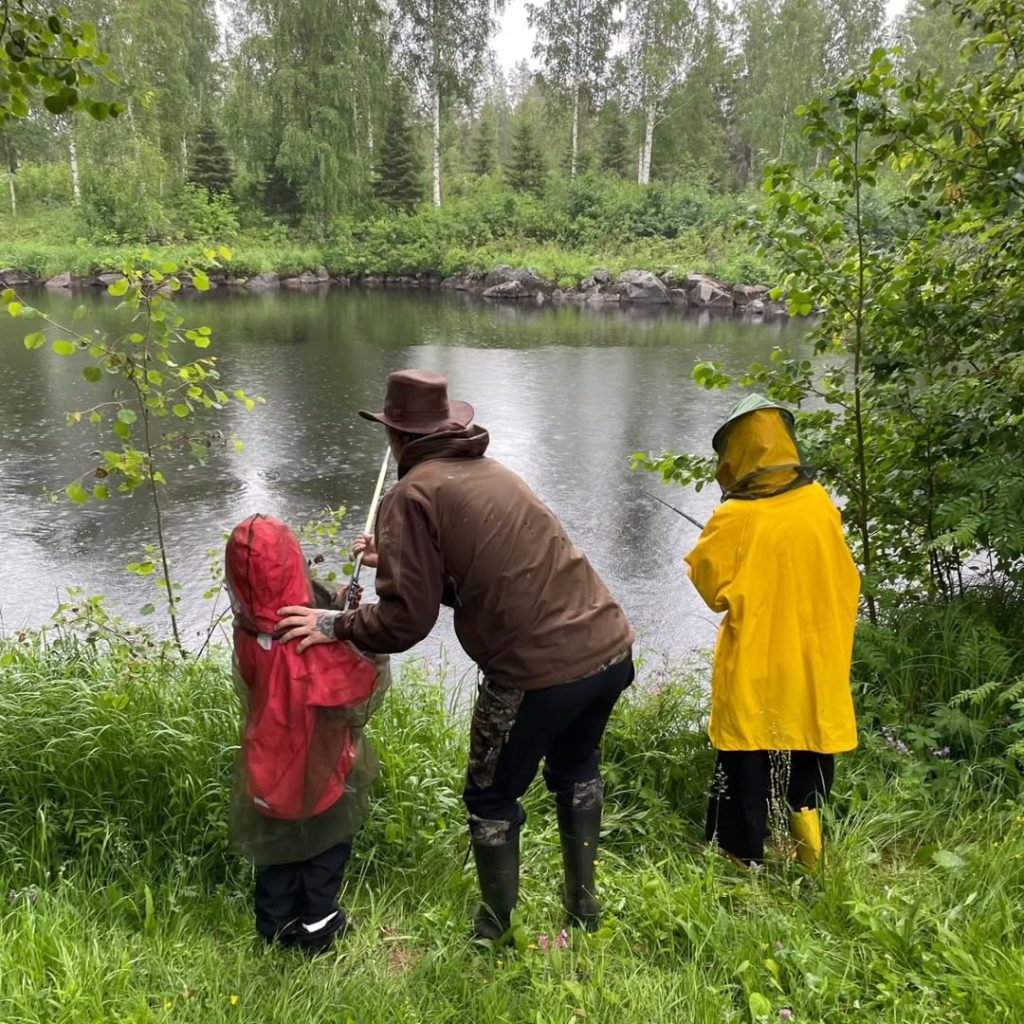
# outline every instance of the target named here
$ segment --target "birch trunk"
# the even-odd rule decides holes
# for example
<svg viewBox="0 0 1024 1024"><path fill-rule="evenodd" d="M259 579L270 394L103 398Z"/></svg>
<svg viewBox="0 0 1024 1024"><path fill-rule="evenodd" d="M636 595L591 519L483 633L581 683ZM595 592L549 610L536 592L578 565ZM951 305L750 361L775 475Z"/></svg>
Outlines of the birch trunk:
<svg viewBox="0 0 1024 1024"><path fill-rule="evenodd" d="M10 205L12 218L17 217L17 200L15 184L15 175L12 168L8 165L8 177L10 201Z"/></svg>
<svg viewBox="0 0 1024 1024"><path fill-rule="evenodd" d="M640 185L647 185L650 181L651 158L653 143L653 136L655 124L655 112L653 108L648 108L646 118L644 140L642 149L640 173L638 180Z"/></svg>
<svg viewBox="0 0 1024 1024"><path fill-rule="evenodd" d="M440 208L441 204L441 131L440 108L440 88L438 75L435 73L432 83L432 167L433 189L433 204L435 208Z"/></svg>
<svg viewBox="0 0 1024 1024"><path fill-rule="evenodd" d="M572 179L575 179L577 172L578 148L579 106L579 97L580 89L578 81L574 86L573 97L570 174Z"/></svg>
<svg viewBox="0 0 1024 1024"><path fill-rule="evenodd" d="M75 204L81 203L81 191L80 176L76 144L74 136L74 129L73 125L69 134L69 159L71 178L73 197Z"/></svg>

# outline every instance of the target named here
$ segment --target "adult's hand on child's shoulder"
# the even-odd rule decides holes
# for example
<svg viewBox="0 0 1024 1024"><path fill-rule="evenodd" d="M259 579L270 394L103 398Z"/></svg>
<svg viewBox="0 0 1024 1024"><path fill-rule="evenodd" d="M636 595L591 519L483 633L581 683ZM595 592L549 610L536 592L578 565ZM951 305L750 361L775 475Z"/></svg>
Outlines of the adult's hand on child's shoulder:
<svg viewBox="0 0 1024 1024"><path fill-rule="evenodd" d="M363 555L363 565L372 568L376 568L378 564L378 555L374 539L371 534L363 533L359 535L354 543L352 554L354 558Z"/></svg>
<svg viewBox="0 0 1024 1024"><path fill-rule="evenodd" d="M298 640L297 652L301 653L312 644L336 642L334 627L335 619L342 613L338 611L310 608L303 606L288 606L277 610L277 614L282 617L277 625L277 634L282 643Z"/></svg>

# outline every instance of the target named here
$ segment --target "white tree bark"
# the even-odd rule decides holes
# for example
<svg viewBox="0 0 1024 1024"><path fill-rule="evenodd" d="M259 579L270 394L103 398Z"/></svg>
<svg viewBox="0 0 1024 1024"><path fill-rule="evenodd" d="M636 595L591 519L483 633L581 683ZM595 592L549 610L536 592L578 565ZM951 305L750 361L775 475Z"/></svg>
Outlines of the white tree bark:
<svg viewBox="0 0 1024 1024"><path fill-rule="evenodd" d="M7 169L8 175L11 213L12 217L17 217L17 198L15 184L15 173L9 165Z"/></svg>
<svg viewBox="0 0 1024 1024"><path fill-rule="evenodd" d="M570 170L571 178L575 179L577 173L578 149L579 108L580 88L578 80L574 85L573 96L572 125L571 150Z"/></svg>
<svg viewBox="0 0 1024 1024"><path fill-rule="evenodd" d="M433 204L435 208L440 208L441 204L441 130L440 107L440 86L438 76L435 72L432 83L432 160L433 182Z"/></svg>
<svg viewBox="0 0 1024 1024"><path fill-rule="evenodd" d="M644 139L641 153L640 172L638 178L639 184L646 185L650 183L651 156L653 145L653 136L655 124L655 111L653 107L649 107L646 114Z"/></svg>
<svg viewBox="0 0 1024 1024"><path fill-rule="evenodd" d="M74 134L74 126L72 125L69 134L69 159L71 178L73 197L75 204L81 203L81 186L76 144Z"/></svg>

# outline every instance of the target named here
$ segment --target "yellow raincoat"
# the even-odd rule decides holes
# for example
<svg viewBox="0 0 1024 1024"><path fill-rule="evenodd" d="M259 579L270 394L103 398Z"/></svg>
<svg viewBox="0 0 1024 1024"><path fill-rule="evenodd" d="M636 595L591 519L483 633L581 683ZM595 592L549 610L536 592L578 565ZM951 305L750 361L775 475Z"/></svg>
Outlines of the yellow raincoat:
<svg viewBox="0 0 1024 1024"><path fill-rule="evenodd" d="M806 750L826 754L851 750L858 745L850 684L850 670L860 579L842 532L839 514L826 491L817 482L782 490L797 481L800 459L792 436L779 410L767 408L744 414L729 425L719 449L718 479L725 493L752 495L726 499L715 511L694 549L686 557L692 582L711 610L726 613L719 630L714 659L709 736L718 750Z"/></svg>

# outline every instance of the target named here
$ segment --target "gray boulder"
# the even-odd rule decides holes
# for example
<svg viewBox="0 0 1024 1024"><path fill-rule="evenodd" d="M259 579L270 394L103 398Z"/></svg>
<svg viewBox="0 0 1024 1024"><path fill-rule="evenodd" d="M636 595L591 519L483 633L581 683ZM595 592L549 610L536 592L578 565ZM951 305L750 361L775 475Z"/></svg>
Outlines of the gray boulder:
<svg viewBox="0 0 1024 1024"><path fill-rule="evenodd" d="M596 269L591 276L598 285L606 285L610 283L612 278L611 272L604 268Z"/></svg>
<svg viewBox="0 0 1024 1024"><path fill-rule="evenodd" d="M624 301L667 304L671 301L668 290L662 281L649 271L635 270L627 270L622 273L610 290Z"/></svg>
<svg viewBox="0 0 1024 1024"><path fill-rule="evenodd" d="M65 272L49 279L45 283L45 287L49 289L71 289L73 286L73 279L70 272Z"/></svg>
<svg viewBox="0 0 1024 1024"><path fill-rule="evenodd" d="M709 279L705 279L691 287L688 291L688 301L695 306L710 308L733 308L733 298L730 292L721 285Z"/></svg>
<svg viewBox="0 0 1024 1024"><path fill-rule="evenodd" d="M249 280L247 284L248 289L255 292L263 292L277 290L280 286L280 277L275 273L266 273L257 275Z"/></svg>
<svg viewBox="0 0 1024 1024"><path fill-rule="evenodd" d="M32 284L34 279L21 271L13 269L4 269L0 271L0 287L11 288Z"/></svg>
<svg viewBox="0 0 1024 1024"><path fill-rule="evenodd" d="M519 280L508 280L486 287L482 294L484 298L506 300L516 300L529 297L538 293L529 289Z"/></svg>
<svg viewBox="0 0 1024 1024"><path fill-rule="evenodd" d="M483 282L485 289L500 285L516 282L520 284L529 292L539 292L549 293L554 289L554 285L543 278L532 268L528 267L517 268L506 265L499 265L490 271Z"/></svg>
<svg viewBox="0 0 1024 1024"><path fill-rule="evenodd" d="M735 304L738 306L746 306L758 300L763 301L767 296L769 292L768 287L761 285L753 285L740 284L732 286L731 290Z"/></svg>

